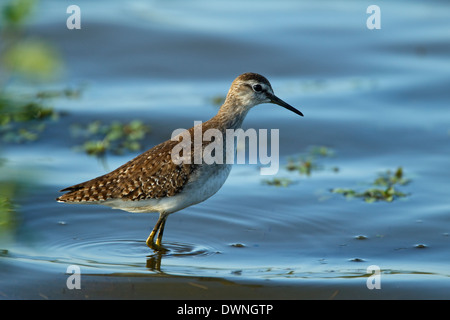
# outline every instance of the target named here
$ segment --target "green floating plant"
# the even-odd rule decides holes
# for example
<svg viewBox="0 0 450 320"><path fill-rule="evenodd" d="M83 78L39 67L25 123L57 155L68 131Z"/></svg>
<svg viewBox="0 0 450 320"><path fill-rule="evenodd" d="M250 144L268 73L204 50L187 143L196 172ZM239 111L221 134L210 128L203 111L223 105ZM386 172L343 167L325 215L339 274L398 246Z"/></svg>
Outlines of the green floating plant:
<svg viewBox="0 0 450 320"><path fill-rule="evenodd" d="M323 170L325 168L319 163L321 158L330 157L334 156L334 152L331 148L324 146L314 146L308 149L307 154L296 157L289 157L285 166L285 169L290 172L297 172L302 175L310 176L313 171L319 170ZM294 183L294 180L289 178L285 178L273 177L275 178L262 180L262 183L267 185L281 187L286 187ZM335 172L339 170L336 166L331 169Z"/></svg>
<svg viewBox="0 0 450 320"><path fill-rule="evenodd" d="M396 184L401 185L405 185L409 183L410 179L405 178L404 175L402 167L400 167L394 172L390 172L392 171L388 170L384 173L380 174L378 178L374 181L374 185L376 185L390 187L394 186Z"/></svg>
<svg viewBox="0 0 450 320"><path fill-rule="evenodd" d="M376 188L372 188L367 190L363 192L358 192L352 189L347 189L337 188L332 190L333 193L337 193L342 194L348 198L358 197L360 198L364 198L365 202L371 203L377 201L381 201L392 202L395 198L404 197L408 195L397 190L393 186L385 189Z"/></svg>
<svg viewBox="0 0 450 320"><path fill-rule="evenodd" d="M58 115L49 104L48 99L62 97L73 98L76 91L68 89L59 91L55 90L51 92L45 91L31 94L11 92L7 86L11 83L25 81L33 83L38 83L56 79L63 69L64 65L60 52L50 43L43 39L31 36L26 32L30 19L38 4L38 0L7 0L0 7L0 42L1 46L0 55L0 138L2 142L19 143L37 140L49 121L58 117Z"/></svg>
<svg viewBox="0 0 450 320"><path fill-rule="evenodd" d="M49 100L53 98L65 98L72 99L80 97L80 90L65 89L63 90L41 91L31 95L24 95L0 94L0 138L3 142L12 143L20 143L34 141L38 139L40 135L45 129L48 122L59 118L59 113L54 110L50 105Z"/></svg>
<svg viewBox="0 0 450 320"><path fill-rule="evenodd" d="M74 125L72 128L74 135L83 137L86 141L80 146L77 148L90 155L99 156L104 156L107 152L111 152L115 154L121 154L127 151L132 152L142 149L142 145L141 142L150 131L150 127L139 120L135 120L128 123L123 123L115 121L110 124L105 124L100 121L94 121L86 125Z"/></svg>
<svg viewBox="0 0 450 320"><path fill-rule="evenodd" d="M394 172L389 170L384 173L380 174L378 178L371 184L376 187L368 189L362 192L359 192L353 189L336 188L331 190L331 192L341 194L349 198L363 198L365 202L372 203L372 202L381 201L392 202L394 199L401 198L408 196L409 195L398 190L397 185L407 185L411 180L404 177L403 169L400 167Z"/></svg>
<svg viewBox="0 0 450 320"><path fill-rule="evenodd" d="M0 240L8 233L14 231L15 227L16 220L15 210L15 206L12 200L15 194L19 192L18 188L18 184L14 181L6 181L2 180L0 186Z"/></svg>
<svg viewBox="0 0 450 320"><path fill-rule="evenodd" d="M4 97L0 97L0 137L4 142L13 143L18 143L37 140L40 134L45 128L46 124L45 120L54 119L57 117L56 112L50 107L36 100L30 101L24 101L12 100Z"/></svg>
<svg viewBox="0 0 450 320"><path fill-rule="evenodd" d="M293 183L293 182L291 179L287 178L279 178L275 177L271 179L265 179L261 182L264 184L271 186L283 187L287 187Z"/></svg>
<svg viewBox="0 0 450 320"><path fill-rule="evenodd" d="M322 170L323 166L319 164L319 158L330 157L334 155L334 151L330 148L323 146L315 146L310 148L309 152L305 155L300 156L296 158L289 157L286 167L285 165L286 170L291 171L296 171L300 173L305 175L310 176L312 172L318 170ZM333 171L338 171L338 168L333 168Z"/></svg>
<svg viewBox="0 0 450 320"><path fill-rule="evenodd" d="M59 90L45 90L37 92L35 96L38 99L46 99L59 98L76 99L80 98L83 90L80 88L75 89L69 88L65 88L67 89Z"/></svg>

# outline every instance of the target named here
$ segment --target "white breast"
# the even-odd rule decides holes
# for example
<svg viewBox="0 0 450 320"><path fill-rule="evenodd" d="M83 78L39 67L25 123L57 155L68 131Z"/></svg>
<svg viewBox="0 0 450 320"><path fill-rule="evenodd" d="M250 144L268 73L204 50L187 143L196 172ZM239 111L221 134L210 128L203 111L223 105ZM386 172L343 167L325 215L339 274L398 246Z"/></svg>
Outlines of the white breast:
<svg viewBox="0 0 450 320"><path fill-rule="evenodd" d="M186 185L180 193L174 196L157 199L151 199L136 201L125 201L116 199L107 201L103 204L113 208L138 213L161 212L172 213L192 205L197 204L207 199L216 193L222 186L225 182L231 170L232 165L228 164L220 164L205 165L203 164L200 169L194 172Z"/></svg>

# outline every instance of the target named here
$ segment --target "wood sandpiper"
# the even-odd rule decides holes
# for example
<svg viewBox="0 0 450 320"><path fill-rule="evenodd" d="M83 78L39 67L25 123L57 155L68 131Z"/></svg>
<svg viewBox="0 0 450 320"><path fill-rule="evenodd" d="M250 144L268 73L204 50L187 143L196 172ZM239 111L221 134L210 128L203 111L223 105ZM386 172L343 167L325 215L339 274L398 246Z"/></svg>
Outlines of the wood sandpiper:
<svg viewBox="0 0 450 320"><path fill-rule="evenodd" d="M163 233L167 217L171 214L192 205L198 204L215 194L222 186L226 180L231 170L231 164L225 162L208 164L192 161L176 164L172 157L172 150L180 141L172 139L164 142L145 152L111 172L88 181L60 190L66 194L56 198L58 202L85 204L100 204L130 212L137 212L144 213L155 212L159 213L159 217L146 242L149 247L156 251L163 250L162 243ZM202 132L211 129L217 129L225 135L227 129L240 129L244 119L250 109L258 104L271 103L279 105L303 117L301 112L275 96L270 83L265 77L255 73L244 73L234 80L223 104L216 115L208 121L202 124ZM213 141L201 141L202 150ZM194 157L195 150L193 145L189 156ZM196 126L188 130L192 136ZM156 243L154 240L157 234Z"/></svg>

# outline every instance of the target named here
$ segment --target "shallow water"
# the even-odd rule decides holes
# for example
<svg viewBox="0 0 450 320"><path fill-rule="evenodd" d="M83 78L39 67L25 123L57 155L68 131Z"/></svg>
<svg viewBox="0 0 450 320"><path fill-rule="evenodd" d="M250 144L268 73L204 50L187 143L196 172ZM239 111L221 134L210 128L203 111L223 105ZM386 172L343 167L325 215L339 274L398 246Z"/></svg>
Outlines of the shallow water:
<svg viewBox="0 0 450 320"><path fill-rule="evenodd" d="M365 25L367 3L352 1L336 4L330 1L314 4L295 1L261 2L256 9L252 2L198 2L134 2L130 6L123 2L77 1L82 10L82 30L65 29L65 5L55 1L42 1L32 33L54 42L63 52L67 64L66 77L54 86L87 84L80 100L57 100L55 108L68 113L46 129L39 141L30 144L2 146L5 172L31 180L16 196L16 221L0 242L0 296L6 299L139 298L186 299L446 299L450 298L450 172L449 168L450 140L450 83L448 3L391 1L381 4L382 30L368 30ZM167 254L155 254L144 245L157 216L127 213L100 206L65 205L54 202L62 188L102 174L136 155L107 156L106 163L73 150L74 141L67 129L71 124L99 119L114 120L142 119L153 128L146 149L168 138L174 129L191 127L194 120L206 121L218 111L210 100L224 95L234 77L249 70L267 75L277 95L306 114L304 119L273 105L260 105L248 113L244 128L280 129L280 170L276 177L290 178L294 183L284 188L264 184L257 165L235 165L225 185L212 199L169 216L164 236ZM329 192L334 188L367 188L378 174L401 166L411 182L399 188L409 196L389 202L368 203ZM307 176L285 170L289 157L306 153L313 146L328 146L335 155L318 160L322 168ZM81 290L69 290L66 283L72 264L81 270ZM381 289L367 289L370 265L380 266Z"/></svg>

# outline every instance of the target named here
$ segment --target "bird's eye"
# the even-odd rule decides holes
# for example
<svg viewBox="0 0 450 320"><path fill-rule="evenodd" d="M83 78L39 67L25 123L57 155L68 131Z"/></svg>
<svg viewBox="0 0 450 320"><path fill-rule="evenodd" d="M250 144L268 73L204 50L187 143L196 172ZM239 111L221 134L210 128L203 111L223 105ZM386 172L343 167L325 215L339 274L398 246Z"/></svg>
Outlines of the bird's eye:
<svg viewBox="0 0 450 320"><path fill-rule="evenodd" d="M257 84L253 85L253 90L256 92L261 92L262 90L262 86L260 84Z"/></svg>

